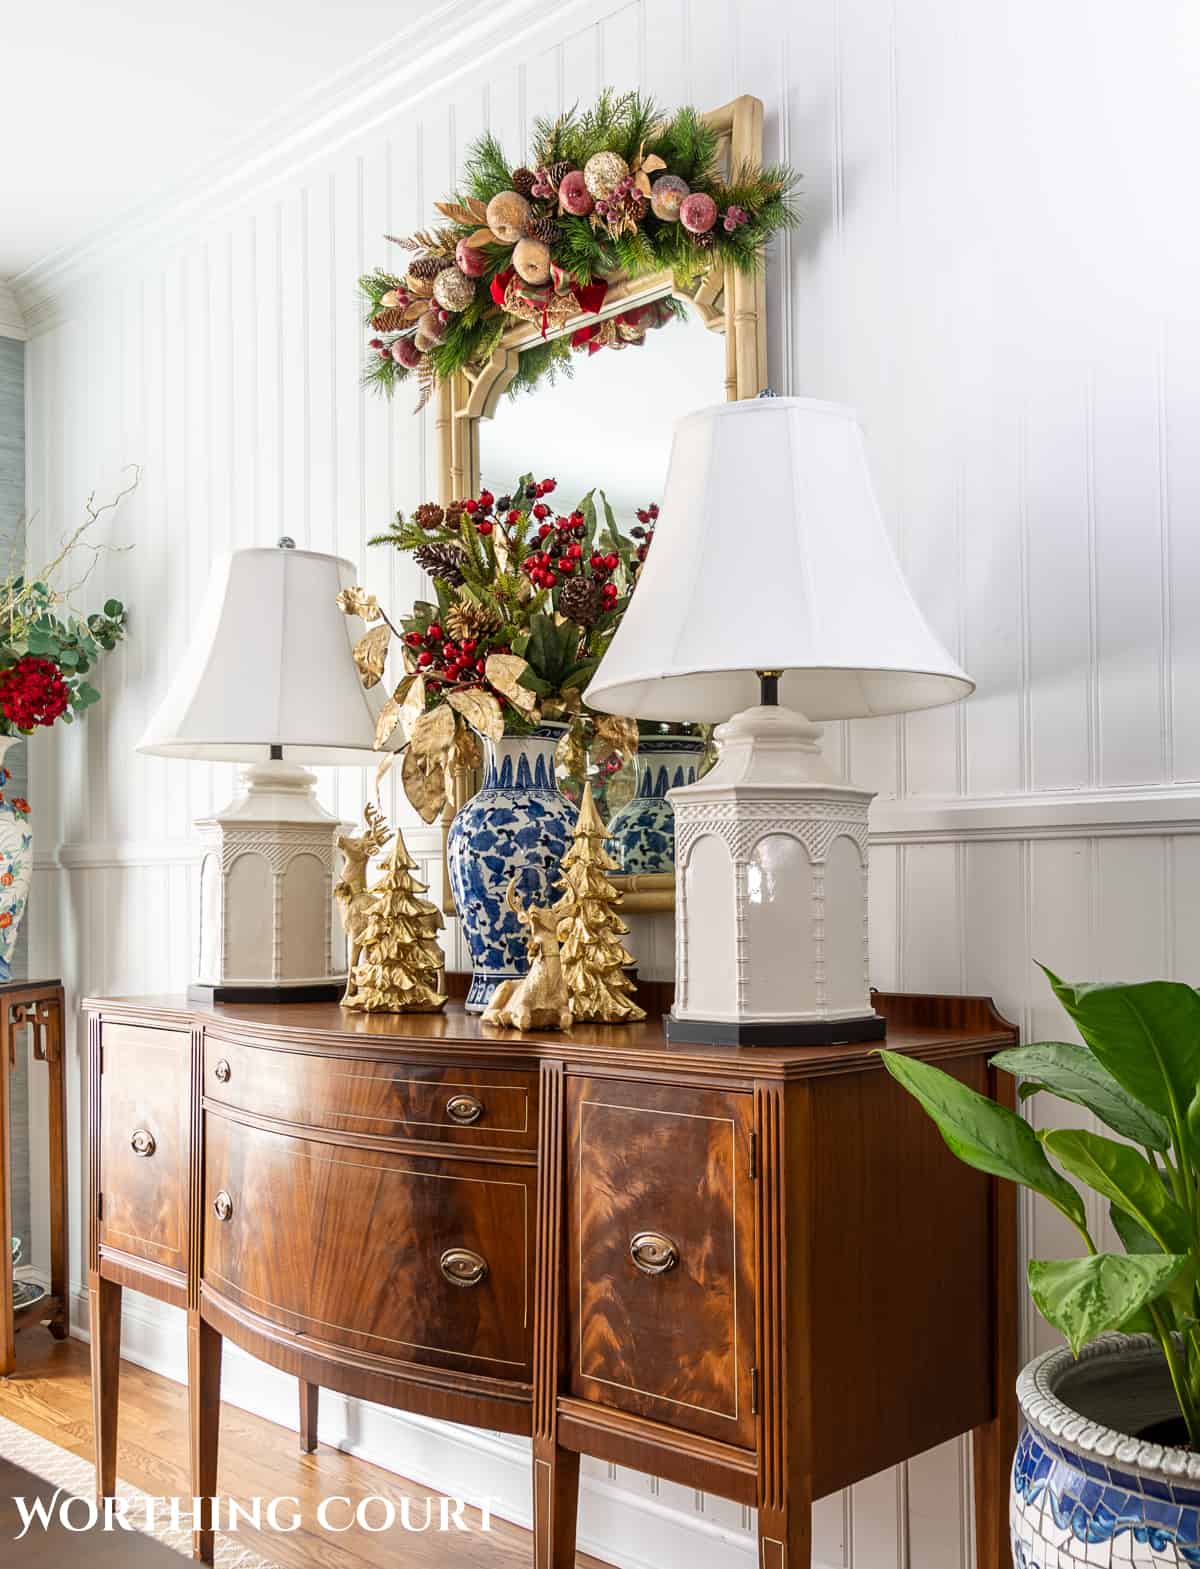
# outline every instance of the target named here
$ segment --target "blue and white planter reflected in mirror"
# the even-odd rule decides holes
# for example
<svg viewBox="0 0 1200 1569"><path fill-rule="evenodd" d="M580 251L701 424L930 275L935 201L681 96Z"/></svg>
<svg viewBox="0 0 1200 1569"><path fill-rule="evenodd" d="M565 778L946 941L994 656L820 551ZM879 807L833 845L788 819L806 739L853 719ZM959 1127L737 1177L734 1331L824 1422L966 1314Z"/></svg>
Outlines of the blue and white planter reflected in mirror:
<svg viewBox="0 0 1200 1569"><path fill-rule="evenodd" d="M637 794L614 815L609 825L608 849L622 874L657 874L673 872L675 837L674 811L666 796L669 790L696 781L705 746L700 736L667 735L641 737L636 757Z"/></svg>

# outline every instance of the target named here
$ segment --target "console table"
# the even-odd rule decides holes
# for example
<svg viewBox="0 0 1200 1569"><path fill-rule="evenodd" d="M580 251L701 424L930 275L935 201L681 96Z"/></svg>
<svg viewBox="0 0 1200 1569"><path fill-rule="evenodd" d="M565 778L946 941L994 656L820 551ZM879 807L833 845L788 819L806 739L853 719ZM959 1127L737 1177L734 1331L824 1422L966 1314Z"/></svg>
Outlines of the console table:
<svg viewBox="0 0 1200 1569"><path fill-rule="evenodd" d="M740 1048L666 1043L659 1023L523 1035L491 1028L452 1003L444 1015L368 1016L324 1004L206 1006L156 999L89 1000L90 1222L89 1281L99 1494L114 1491L121 1292L126 1285L187 1309L193 1495L216 1494L220 1363L224 1337L301 1380L302 1442L313 1444L319 1386L442 1419L531 1436L537 1569L573 1567L580 1454L593 1455L758 1507L760 1569L808 1569L812 1501L965 1431L974 1431L979 1569L1008 1563L1007 1473L1015 1440L1016 1212L1013 1190L956 1162L923 1112L881 1068L871 1046ZM987 1065L1017 1034L984 999L877 994L891 1047L938 1063L978 1090L1004 1097L1012 1083ZM195 1536L196 1557L212 1562L211 1515Z"/></svg>
<svg viewBox="0 0 1200 1569"><path fill-rule="evenodd" d="M66 1104L63 1053L63 986L57 980L0 982L0 1231L4 1245L0 1258L0 1376L10 1375L15 1367L15 1333L31 1321L46 1321L52 1337L62 1340L69 1334L69 1293L67 1283L67 1209ZM16 1039L23 1027L30 1030L33 1061L46 1063L48 1075L50 1254L50 1292L14 1310L12 1269L8 1253L13 1228L11 1194L11 1073L16 1065Z"/></svg>

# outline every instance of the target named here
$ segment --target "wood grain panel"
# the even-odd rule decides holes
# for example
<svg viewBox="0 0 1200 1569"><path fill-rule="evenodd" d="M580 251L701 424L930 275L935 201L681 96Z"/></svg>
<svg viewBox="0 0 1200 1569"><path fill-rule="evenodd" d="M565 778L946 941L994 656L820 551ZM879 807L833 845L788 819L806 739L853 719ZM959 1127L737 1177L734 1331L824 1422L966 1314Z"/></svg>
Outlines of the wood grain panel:
<svg viewBox="0 0 1200 1569"><path fill-rule="evenodd" d="M188 1088L190 1073L190 1035L186 1032L106 1023L101 1033L99 1188L103 1204L98 1223L99 1245L182 1272L186 1269L188 1197ZM150 1137L152 1153L139 1155L133 1147L134 1134Z"/></svg>
<svg viewBox="0 0 1200 1569"><path fill-rule="evenodd" d="M529 1170L402 1157L294 1138L244 1125L211 1111L205 1116L206 1140L203 1279L205 1287L296 1333L377 1356L468 1370L498 1378L529 1379L532 1347L531 1309L534 1173ZM446 1281L438 1265L444 1251L465 1248L487 1260L488 1274L481 1284L465 1288ZM223 1222L213 1209L218 1193L229 1194L233 1213Z"/></svg>
<svg viewBox="0 0 1200 1569"><path fill-rule="evenodd" d="M290 1122L379 1137L435 1140L468 1147L534 1150L537 1139L537 1073L503 1066L491 1071L390 1057L355 1061L255 1047L209 1031L205 1038L204 1094L211 1102ZM475 1100L481 1108L477 1120L467 1125L458 1124L449 1113L454 1098Z"/></svg>
<svg viewBox="0 0 1200 1569"><path fill-rule="evenodd" d="M734 1444L753 1442L751 1383L754 1350L752 1128L752 1096L575 1078L568 1083L568 1307L571 1323L570 1387L574 1393ZM630 1258L630 1240L643 1230L663 1233L677 1246L678 1264L663 1275L647 1276Z"/></svg>

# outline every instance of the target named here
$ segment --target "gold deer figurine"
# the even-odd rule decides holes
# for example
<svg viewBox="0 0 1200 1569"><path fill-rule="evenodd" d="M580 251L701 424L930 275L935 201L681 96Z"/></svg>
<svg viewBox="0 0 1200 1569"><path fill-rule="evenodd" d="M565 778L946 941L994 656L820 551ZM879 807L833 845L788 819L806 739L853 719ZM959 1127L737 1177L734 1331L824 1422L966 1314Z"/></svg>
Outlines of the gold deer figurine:
<svg viewBox="0 0 1200 1569"><path fill-rule="evenodd" d="M483 1017L483 1022L523 1031L534 1029L568 1030L572 1023L567 986L559 955L558 927L570 899L560 899L556 905L547 908L520 904L517 897L518 878L514 876L507 890L507 903L528 933L531 967L525 978L500 982Z"/></svg>
<svg viewBox="0 0 1200 1569"><path fill-rule="evenodd" d="M370 859L381 850L393 834L382 814L375 806L368 804L365 809L366 830L359 836L340 835L335 842L345 857L345 866L334 891L338 902L348 947L348 982L345 1003L350 1000L353 974L361 953L361 936L375 897L367 888L367 870Z"/></svg>

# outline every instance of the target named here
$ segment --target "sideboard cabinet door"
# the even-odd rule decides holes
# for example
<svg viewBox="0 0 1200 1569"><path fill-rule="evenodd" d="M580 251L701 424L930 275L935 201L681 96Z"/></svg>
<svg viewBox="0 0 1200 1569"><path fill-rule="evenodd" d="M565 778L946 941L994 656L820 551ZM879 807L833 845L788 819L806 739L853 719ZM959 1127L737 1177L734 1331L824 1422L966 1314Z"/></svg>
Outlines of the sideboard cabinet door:
<svg viewBox="0 0 1200 1569"><path fill-rule="evenodd" d="M101 1034L102 1068L100 1083L99 1240L102 1250L126 1254L186 1274L190 1040L187 1032L105 1022Z"/></svg>
<svg viewBox="0 0 1200 1569"><path fill-rule="evenodd" d="M568 1238L571 1387L573 1394L747 1448L753 1445L752 1379L754 1352L752 1097L747 1094L584 1078L568 1081Z"/></svg>

